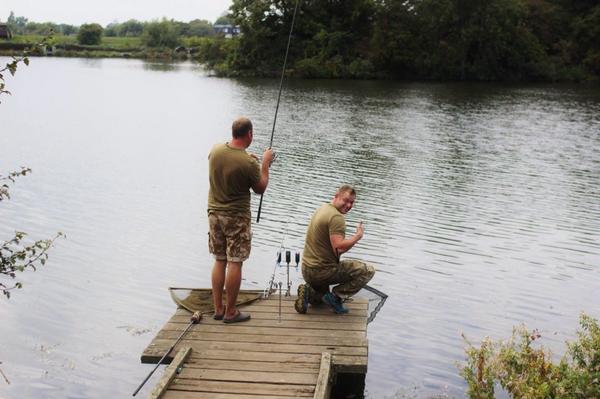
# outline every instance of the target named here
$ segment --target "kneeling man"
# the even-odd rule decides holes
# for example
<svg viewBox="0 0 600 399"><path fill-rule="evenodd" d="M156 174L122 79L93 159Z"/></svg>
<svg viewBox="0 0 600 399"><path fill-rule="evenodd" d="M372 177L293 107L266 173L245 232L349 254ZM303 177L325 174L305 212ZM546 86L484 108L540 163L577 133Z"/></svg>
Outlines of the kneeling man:
<svg viewBox="0 0 600 399"><path fill-rule="evenodd" d="M358 260L348 259L340 260L340 255L348 251L363 237L364 229L362 222L357 226L355 234L347 238L345 234L345 220L344 215L352 209L356 196L355 189L348 185L342 185L337 191L330 203L324 204L314 212L307 229L302 264L302 273L306 284L301 284L298 288L298 298L295 303L295 308L298 313L306 313L309 304L317 304L322 301L328 304L337 314L349 312L343 304L344 300L355 294L369 282L375 273L375 269L370 265ZM337 284L330 293L328 286Z"/></svg>

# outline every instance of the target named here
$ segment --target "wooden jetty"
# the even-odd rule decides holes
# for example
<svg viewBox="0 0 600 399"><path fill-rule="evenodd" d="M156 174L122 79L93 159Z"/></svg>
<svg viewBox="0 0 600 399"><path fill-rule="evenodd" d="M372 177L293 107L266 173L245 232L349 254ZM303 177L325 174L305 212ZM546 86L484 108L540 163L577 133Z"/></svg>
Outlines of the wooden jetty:
<svg viewBox="0 0 600 399"><path fill-rule="evenodd" d="M272 295L267 299L261 299L240 308L252 314L252 319L246 322L229 324L213 320L211 314L204 316L200 323L191 327L164 362L170 363L150 397L170 399L259 399L287 399L296 397L329 398L333 379L345 374L357 375L363 379L367 370L368 346L366 334L369 301L360 297L345 305L351 310L348 314L336 315L328 306L310 307L307 314L298 314L293 307L295 297L281 297L281 313L279 295ZM142 354L142 363L155 363L159 361L190 322L190 312L180 308L163 327Z"/></svg>

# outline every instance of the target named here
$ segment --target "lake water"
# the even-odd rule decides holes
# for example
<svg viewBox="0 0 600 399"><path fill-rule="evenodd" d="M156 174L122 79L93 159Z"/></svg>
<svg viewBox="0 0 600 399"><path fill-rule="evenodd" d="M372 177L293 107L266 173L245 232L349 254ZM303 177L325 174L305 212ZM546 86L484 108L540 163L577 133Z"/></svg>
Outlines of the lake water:
<svg viewBox="0 0 600 399"><path fill-rule="evenodd" d="M451 396L464 398L465 386L456 366L465 359L462 332L475 343L487 335L497 339L510 337L512 327L523 323L542 332L542 343L558 356L565 352L564 342L575 337L580 311L600 318L600 89L582 86L370 82L317 80L286 82L273 145L278 154L259 224L254 224L253 254L245 266L243 288L263 289L272 273L278 246L301 250L305 228L315 207L329 200L338 184L353 183L359 196L347 219L350 234L359 220L366 221L366 237L348 254L372 263L378 270L371 285L390 297L367 331L370 344L366 392L368 398ZM49 262L40 270L19 275L25 287L0 303L0 366L12 384L0 380L1 399L129 397L153 366L140 364L139 355L175 309L166 290L168 286L210 287L211 258L207 246L207 154L213 143L228 140L232 119L245 114L255 122L255 142L249 150L259 153L268 145L279 82L275 80L234 80L211 77L193 63L161 64L138 61L35 58L6 83L14 95L0 97L0 174L28 165L34 171L11 186L12 200L0 202L0 239L10 239L15 230L27 231L32 239L48 238L61 231L68 235L51 249ZM159 378L158 372L141 393L145 397ZM301 275L293 270L294 290ZM254 214L260 197L253 196Z"/></svg>

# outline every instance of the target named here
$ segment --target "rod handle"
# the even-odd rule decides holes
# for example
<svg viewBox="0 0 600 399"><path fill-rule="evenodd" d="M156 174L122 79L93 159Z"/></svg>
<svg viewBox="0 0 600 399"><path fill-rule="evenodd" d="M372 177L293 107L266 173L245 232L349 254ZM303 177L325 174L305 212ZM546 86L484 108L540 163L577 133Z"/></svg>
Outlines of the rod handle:
<svg viewBox="0 0 600 399"><path fill-rule="evenodd" d="M261 211L263 200L264 193L262 194L261 195L259 205L257 213L257 216L256 223L259 223L260 219Z"/></svg>
<svg viewBox="0 0 600 399"><path fill-rule="evenodd" d="M196 324L200 322L202 318L202 313L199 311L195 311L197 312L194 312L190 319L191 322L195 324Z"/></svg>

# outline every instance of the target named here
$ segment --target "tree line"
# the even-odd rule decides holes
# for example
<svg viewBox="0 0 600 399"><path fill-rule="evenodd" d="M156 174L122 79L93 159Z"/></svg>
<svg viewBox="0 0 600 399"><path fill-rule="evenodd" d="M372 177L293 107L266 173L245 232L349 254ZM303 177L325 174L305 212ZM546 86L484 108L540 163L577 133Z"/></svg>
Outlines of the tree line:
<svg viewBox="0 0 600 399"><path fill-rule="evenodd" d="M293 76L311 78L378 78L416 80L527 81L572 81L597 80L600 76L600 3L596 0L297 0L233 0L228 14L213 23L197 19L186 23L167 19L145 22L134 20L102 26L91 24L75 27L63 24L37 24L11 14L9 25L16 34L36 33L45 35L51 25L56 33L77 34L80 44L100 44L102 37L140 37L142 45L151 48L172 49L184 43L189 46L196 46L195 57L223 76L277 76L280 72L295 4L299 1L300 6L292 39L287 72ZM229 40L214 33L216 24L238 25L242 34Z"/></svg>
<svg viewBox="0 0 600 399"><path fill-rule="evenodd" d="M196 19L186 22L165 19L153 21L140 21L133 19L120 23L116 21L105 26L95 23L85 24L78 26L60 23L46 22L41 23L30 21L26 17L16 16L12 10L7 20L7 24L13 35L35 35L46 36L50 34L70 36L68 35L76 35L80 44L97 45L101 43L102 37L138 37L143 39L143 43L151 47L175 47L180 44L181 38L200 37L212 37L218 35L214 25L230 25L231 21L226 15L217 19L214 24L208 20Z"/></svg>
<svg viewBox="0 0 600 399"><path fill-rule="evenodd" d="M290 50L290 72L298 76L322 78L377 78L471 80L581 80L600 77L600 3L595 0L314 0L302 0L300 4ZM235 44L222 44L228 51L211 50L218 58L207 56L207 61L224 74L243 74L275 75L281 66L296 0L233 0L229 15L243 32Z"/></svg>

